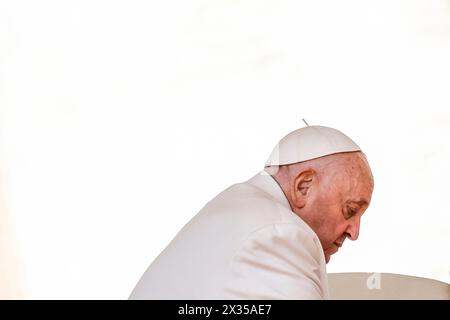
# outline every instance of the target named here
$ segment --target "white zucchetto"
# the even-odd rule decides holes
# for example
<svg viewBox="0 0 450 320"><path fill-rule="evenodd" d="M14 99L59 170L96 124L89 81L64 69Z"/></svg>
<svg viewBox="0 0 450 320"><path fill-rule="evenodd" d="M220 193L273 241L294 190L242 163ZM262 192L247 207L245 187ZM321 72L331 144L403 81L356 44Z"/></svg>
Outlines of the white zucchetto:
<svg viewBox="0 0 450 320"><path fill-rule="evenodd" d="M346 135L338 130L332 128L321 126L309 126L295 130L288 134L283 138L277 144L266 162L265 167L285 165L309 160L332 154L347 152L361 151L358 145Z"/></svg>

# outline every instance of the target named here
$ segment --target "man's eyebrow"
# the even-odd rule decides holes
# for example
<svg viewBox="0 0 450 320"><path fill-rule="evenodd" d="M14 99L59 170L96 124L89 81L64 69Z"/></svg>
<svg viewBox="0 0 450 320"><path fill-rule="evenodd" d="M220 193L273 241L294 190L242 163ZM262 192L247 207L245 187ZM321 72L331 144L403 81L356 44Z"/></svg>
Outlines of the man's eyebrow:
<svg viewBox="0 0 450 320"><path fill-rule="evenodd" d="M358 200L349 200L346 202L347 204L354 203L358 204L359 206L363 206L368 204L368 201L363 198L362 198Z"/></svg>

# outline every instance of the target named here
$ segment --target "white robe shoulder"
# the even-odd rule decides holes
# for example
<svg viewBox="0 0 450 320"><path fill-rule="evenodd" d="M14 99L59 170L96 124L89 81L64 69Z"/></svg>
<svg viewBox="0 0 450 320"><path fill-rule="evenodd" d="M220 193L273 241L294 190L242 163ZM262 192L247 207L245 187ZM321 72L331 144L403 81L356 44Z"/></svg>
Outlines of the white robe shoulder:
<svg viewBox="0 0 450 320"><path fill-rule="evenodd" d="M144 274L131 294L130 299L328 299L328 288L325 261L319 239L309 226L290 210L289 204L281 189L272 177L261 172L246 182L234 185L222 192L207 204L176 236L163 252L157 257Z"/></svg>

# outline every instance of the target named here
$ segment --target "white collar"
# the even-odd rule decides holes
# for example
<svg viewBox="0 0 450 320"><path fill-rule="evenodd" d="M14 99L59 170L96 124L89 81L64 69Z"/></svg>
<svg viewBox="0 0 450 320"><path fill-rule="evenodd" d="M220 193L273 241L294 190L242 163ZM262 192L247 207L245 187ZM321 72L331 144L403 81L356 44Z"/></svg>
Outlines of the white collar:
<svg viewBox="0 0 450 320"><path fill-rule="evenodd" d="M258 173L253 177L247 181L247 182L260 189L268 194L277 202L288 208L288 209L292 211L289 203L283 191L276 180L268 173L263 170Z"/></svg>

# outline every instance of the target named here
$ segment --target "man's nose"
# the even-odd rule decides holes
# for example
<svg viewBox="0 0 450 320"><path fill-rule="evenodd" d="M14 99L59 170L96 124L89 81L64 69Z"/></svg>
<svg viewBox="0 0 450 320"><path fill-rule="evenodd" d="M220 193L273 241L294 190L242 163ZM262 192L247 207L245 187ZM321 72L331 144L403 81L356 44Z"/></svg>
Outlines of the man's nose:
<svg viewBox="0 0 450 320"><path fill-rule="evenodd" d="M354 241L358 239L359 235L360 223L360 219L358 216L358 218L351 222L348 227L346 231L347 235L347 237Z"/></svg>

